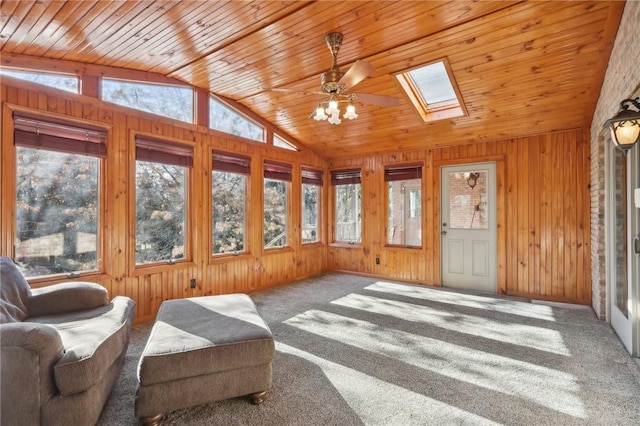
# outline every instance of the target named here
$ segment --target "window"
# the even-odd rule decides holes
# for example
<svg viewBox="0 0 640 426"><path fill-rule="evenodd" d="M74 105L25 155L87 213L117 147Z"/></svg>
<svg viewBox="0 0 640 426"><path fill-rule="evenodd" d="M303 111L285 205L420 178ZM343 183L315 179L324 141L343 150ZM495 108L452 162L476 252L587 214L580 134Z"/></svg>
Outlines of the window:
<svg viewBox="0 0 640 426"><path fill-rule="evenodd" d="M239 253L247 250L245 239L247 202L246 196L247 190L247 181L250 174L250 157L218 151L214 151L212 159L212 251L214 255L229 253Z"/></svg>
<svg viewBox="0 0 640 426"><path fill-rule="evenodd" d="M442 60L396 75L398 81L414 106L425 122L457 117L466 115L466 109L462 103L453 83L452 73L446 61Z"/></svg>
<svg viewBox="0 0 640 426"><path fill-rule="evenodd" d="M227 106L213 97L209 97L209 125L212 129L260 142L265 143L264 128L246 117Z"/></svg>
<svg viewBox="0 0 640 426"><path fill-rule="evenodd" d="M417 247L421 246L422 225L421 210L421 190L422 164L404 164L385 167L384 174L385 182L387 183L388 211L387 244Z"/></svg>
<svg viewBox="0 0 640 426"><path fill-rule="evenodd" d="M102 78L101 93L102 100L138 110L147 112L193 124L193 109L194 95L191 87L174 86L170 85L134 82Z"/></svg>
<svg viewBox="0 0 640 426"><path fill-rule="evenodd" d="M38 72L18 70L12 70L4 68L0 68L0 74L32 82L54 88L78 94L79 92L79 80L77 76L60 74Z"/></svg>
<svg viewBox="0 0 640 426"><path fill-rule="evenodd" d="M288 185L291 180L291 175L292 169L291 165L269 161L264 161L264 207L263 211L264 217L264 248L283 247L288 245L287 235Z"/></svg>
<svg viewBox="0 0 640 426"><path fill-rule="evenodd" d="M136 139L136 215L135 260L137 265L164 261L171 263L180 258L185 258L187 254L186 245L187 190L188 172L193 162L193 147L139 136Z"/></svg>
<svg viewBox="0 0 640 426"><path fill-rule="evenodd" d="M361 206L362 202L361 187L361 171L358 169L353 170L331 171L331 182L334 187L335 199L334 230L334 241L341 242L355 243L361 241Z"/></svg>
<svg viewBox="0 0 640 426"><path fill-rule="evenodd" d="M296 151L297 151L297 148L291 143L287 141L279 136L275 134L273 136L273 145L277 147L289 150Z"/></svg>
<svg viewBox="0 0 640 426"><path fill-rule="evenodd" d="M42 276L65 273L70 275L99 269L97 261L100 257L98 240L100 194L99 183L100 159L106 157L106 133L100 129L79 128L74 125L45 121L37 118L15 114L16 172L17 193L15 259L26 277Z"/></svg>
<svg viewBox="0 0 640 426"><path fill-rule="evenodd" d="M321 190L323 183L323 171L319 170L303 167L301 172L302 176L302 243L316 243L320 241L320 231L319 227Z"/></svg>

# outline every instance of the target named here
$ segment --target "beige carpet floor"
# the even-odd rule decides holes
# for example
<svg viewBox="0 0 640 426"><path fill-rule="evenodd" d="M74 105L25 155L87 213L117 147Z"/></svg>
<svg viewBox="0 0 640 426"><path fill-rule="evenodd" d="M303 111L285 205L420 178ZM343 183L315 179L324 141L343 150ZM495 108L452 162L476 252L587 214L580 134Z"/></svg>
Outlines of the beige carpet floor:
<svg viewBox="0 0 640 426"><path fill-rule="evenodd" d="M636 425L640 425L640 368L628 354L608 324L597 319L589 307L569 305L533 303L522 299L488 296L342 274L329 274L254 294L252 298L274 334L276 342L276 357L273 364L273 386L264 404L253 407L244 397L226 400L168 413L162 423L168 425ZM134 327L125 365L98 425L135 425L134 408L137 364L151 326L150 322Z"/></svg>

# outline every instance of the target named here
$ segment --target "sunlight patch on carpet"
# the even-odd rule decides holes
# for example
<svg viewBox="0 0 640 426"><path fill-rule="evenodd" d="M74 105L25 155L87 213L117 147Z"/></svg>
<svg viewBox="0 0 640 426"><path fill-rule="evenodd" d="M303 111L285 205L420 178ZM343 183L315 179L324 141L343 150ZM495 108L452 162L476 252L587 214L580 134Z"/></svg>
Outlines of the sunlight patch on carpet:
<svg viewBox="0 0 640 426"><path fill-rule="evenodd" d="M389 293L397 295L442 303L481 309L555 322L555 318L551 307L515 301L460 293L456 293L416 286L412 286L387 282L379 281L369 286L365 287L366 290Z"/></svg>
<svg viewBox="0 0 640 426"><path fill-rule="evenodd" d="M318 310L310 310L284 321L290 326L364 350L390 357L394 360L418 367L443 376L509 395L517 396L523 400L533 402L547 408L578 418L586 418L584 405L578 395L580 389L576 378L572 375L561 371L506 357L382 326L372 323Z"/></svg>
<svg viewBox="0 0 640 426"><path fill-rule="evenodd" d="M480 337L566 356L571 354L564 344L561 334L557 331L545 328L494 320L477 316L441 310L425 306L357 294L351 294L330 303L338 305L392 317L412 322L419 323Z"/></svg>
<svg viewBox="0 0 640 426"><path fill-rule="evenodd" d="M428 418L430 424L481 425L496 425L500 424L488 419L418 393L406 389L400 386L381 380L358 371L327 360L276 341L276 350L285 353L302 358L318 366L346 402L365 424L421 424Z"/></svg>

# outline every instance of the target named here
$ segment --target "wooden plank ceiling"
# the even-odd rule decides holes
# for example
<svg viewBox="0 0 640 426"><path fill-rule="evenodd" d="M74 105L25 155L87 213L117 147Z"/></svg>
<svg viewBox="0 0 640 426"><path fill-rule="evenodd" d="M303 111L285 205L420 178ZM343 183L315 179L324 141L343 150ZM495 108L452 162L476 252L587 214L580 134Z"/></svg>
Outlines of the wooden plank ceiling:
<svg viewBox="0 0 640 426"><path fill-rule="evenodd" d="M480 142L589 126L624 2L419 1L404 2L362 1L273 2L267 1L4 1L0 7L0 40L3 59L33 57L153 72L192 84L241 103L326 159ZM375 69L370 76L355 87L354 92L381 94L400 98L398 107L358 106L359 118L336 126L308 118L319 100L320 75L331 67L331 56L323 37L334 30L344 33L344 41L338 57L339 68L345 72L357 59L369 61ZM448 61L468 112L467 116L424 124L393 75L445 57ZM275 91L270 88L290 88L304 93Z"/></svg>

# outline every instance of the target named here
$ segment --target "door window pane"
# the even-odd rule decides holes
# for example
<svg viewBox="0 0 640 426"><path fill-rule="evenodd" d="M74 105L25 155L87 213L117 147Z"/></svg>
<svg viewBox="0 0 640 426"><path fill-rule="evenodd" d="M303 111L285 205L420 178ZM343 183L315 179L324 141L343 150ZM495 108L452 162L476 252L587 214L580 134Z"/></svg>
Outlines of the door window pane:
<svg viewBox="0 0 640 426"><path fill-rule="evenodd" d="M24 275L28 277L96 270L97 266L99 205L99 188L98 181L99 161L97 157L39 149L27 148L19 146L16 150L17 158L17 220L15 254L17 264L22 268Z"/></svg>
<svg viewBox="0 0 640 426"><path fill-rule="evenodd" d="M475 172L449 172L449 218L448 222L451 229L479 229L484 230L488 229L488 224L487 201L488 197L487 190L487 177L488 175L486 171L477 171Z"/></svg>

